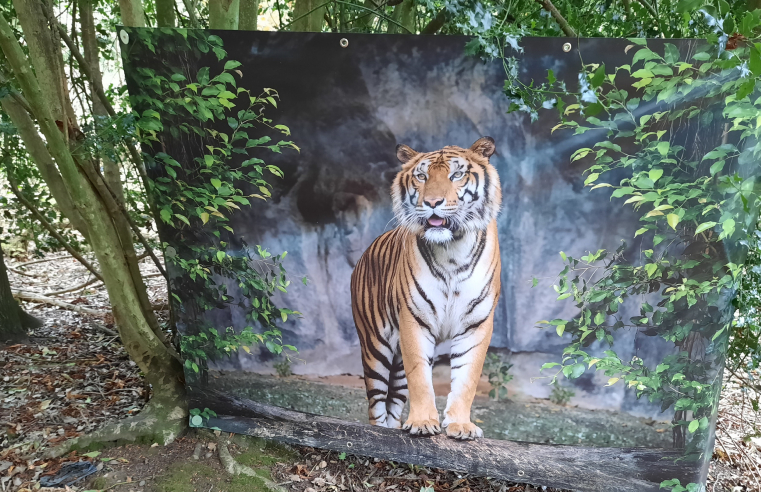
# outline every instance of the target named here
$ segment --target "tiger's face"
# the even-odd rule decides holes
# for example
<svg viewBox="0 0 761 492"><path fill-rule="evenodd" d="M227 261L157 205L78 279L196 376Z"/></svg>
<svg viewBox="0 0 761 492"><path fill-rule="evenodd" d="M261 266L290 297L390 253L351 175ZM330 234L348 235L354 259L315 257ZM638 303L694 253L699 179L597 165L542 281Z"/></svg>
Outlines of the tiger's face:
<svg viewBox="0 0 761 492"><path fill-rule="evenodd" d="M501 204L501 187L496 170L488 161L495 151L495 143L491 137L482 137L467 149L455 146L448 146L434 152L420 153L405 145L398 145L396 150L398 159L403 165L392 186L392 197L394 212L399 224L410 232L431 242L443 244L460 237L465 233L485 229L498 214Z"/></svg>

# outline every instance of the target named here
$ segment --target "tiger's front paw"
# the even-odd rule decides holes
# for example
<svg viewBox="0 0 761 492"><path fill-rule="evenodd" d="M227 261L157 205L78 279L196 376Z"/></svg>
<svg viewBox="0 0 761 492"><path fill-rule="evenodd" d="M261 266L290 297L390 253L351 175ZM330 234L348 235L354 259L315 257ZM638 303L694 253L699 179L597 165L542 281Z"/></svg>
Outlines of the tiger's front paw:
<svg viewBox="0 0 761 492"><path fill-rule="evenodd" d="M462 440L472 440L483 437L483 431L477 426L471 422L463 423L459 423L451 422L446 427L446 431L447 437Z"/></svg>
<svg viewBox="0 0 761 492"><path fill-rule="evenodd" d="M409 418L402 427L403 429L409 431L410 435L432 436L440 433L441 429L440 422L436 419L415 419Z"/></svg>

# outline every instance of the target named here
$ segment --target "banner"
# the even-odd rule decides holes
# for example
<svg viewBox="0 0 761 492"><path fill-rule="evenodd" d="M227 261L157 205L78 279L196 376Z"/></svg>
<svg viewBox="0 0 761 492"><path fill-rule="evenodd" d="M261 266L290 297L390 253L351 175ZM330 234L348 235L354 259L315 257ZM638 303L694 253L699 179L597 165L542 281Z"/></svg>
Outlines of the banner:
<svg viewBox="0 0 761 492"><path fill-rule="evenodd" d="M191 424L370 456L459 470L517 481L579 490L656 491L664 481L704 483L713 446L713 433L735 277L734 232L694 215L685 203L703 199L688 189L684 176L711 176L707 169L682 163L721 142L724 120L692 113L711 94L677 92L648 99L646 85L701 49L695 41L533 38L505 42L504 56L488 60L465 53L469 38L454 36L358 35L119 28L124 67L164 250L192 409ZM707 179L700 188L710 195L716 184ZM532 107L530 96L545 99Z"/></svg>

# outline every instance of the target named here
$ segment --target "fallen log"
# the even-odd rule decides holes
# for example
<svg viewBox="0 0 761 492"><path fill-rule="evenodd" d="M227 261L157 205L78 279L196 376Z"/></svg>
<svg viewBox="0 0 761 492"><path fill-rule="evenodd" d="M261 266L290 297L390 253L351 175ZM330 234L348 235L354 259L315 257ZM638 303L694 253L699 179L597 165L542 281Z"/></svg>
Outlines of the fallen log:
<svg viewBox="0 0 761 492"><path fill-rule="evenodd" d="M702 480L703 462L676 461L684 458L683 452L675 449L643 448L612 448L542 444L489 439L466 442L450 439L442 435L431 437L414 437L402 431L294 411L233 396L208 388L194 390L190 396L190 408L210 408L219 416L208 419L204 426L218 428L225 431L278 440L288 443L321 448L395 461L464 472L522 483L591 492L659 492L661 481L678 478L685 484Z"/></svg>
<svg viewBox="0 0 761 492"><path fill-rule="evenodd" d="M56 299L48 297L38 293L23 291L13 291L12 294L15 299L28 302L51 305L75 312L97 316L105 316L111 313L107 311L101 311L69 303Z"/></svg>

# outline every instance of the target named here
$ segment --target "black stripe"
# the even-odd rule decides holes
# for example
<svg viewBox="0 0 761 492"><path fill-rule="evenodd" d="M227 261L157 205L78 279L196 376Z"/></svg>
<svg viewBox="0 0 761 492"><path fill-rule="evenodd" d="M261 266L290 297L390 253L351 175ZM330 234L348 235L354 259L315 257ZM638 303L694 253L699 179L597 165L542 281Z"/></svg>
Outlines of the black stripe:
<svg viewBox="0 0 761 492"><path fill-rule="evenodd" d="M434 316L436 315L436 309L434 305L426 295L417 281L417 280L413 275L413 281L416 288L421 297L425 300L430 307L432 311Z"/></svg>
<svg viewBox="0 0 761 492"><path fill-rule="evenodd" d="M431 254L424 239L422 237L418 237L416 242L419 250L429 270L434 276L436 278L440 280L444 280L444 276L436 265L435 260Z"/></svg>
<svg viewBox="0 0 761 492"><path fill-rule="evenodd" d="M478 345L473 345L468 349L463 352L458 353L450 355L450 360L456 359L465 355L466 354L475 347Z"/></svg>
<svg viewBox="0 0 761 492"><path fill-rule="evenodd" d="M469 332L481 326L488 319L491 314L490 312L486 317L479 321L470 325L461 333L452 338L453 341L460 337L465 336Z"/></svg>
<svg viewBox="0 0 761 492"><path fill-rule="evenodd" d="M496 269L492 269L492 272L488 282L486 283L478 297L469 303L467 312L465 314L466 317L471 314L477 305L478 305L486 299L490 290L494 275Z"/></svg>

